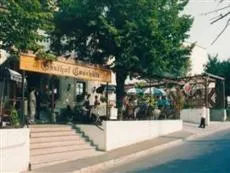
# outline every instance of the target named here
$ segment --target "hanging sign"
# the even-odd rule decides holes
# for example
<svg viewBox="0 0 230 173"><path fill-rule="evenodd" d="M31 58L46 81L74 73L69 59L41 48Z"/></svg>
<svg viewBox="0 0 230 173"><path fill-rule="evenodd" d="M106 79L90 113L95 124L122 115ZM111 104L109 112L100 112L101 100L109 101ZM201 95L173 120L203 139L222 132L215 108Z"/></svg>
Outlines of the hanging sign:
<svg viewBox="0 0 230 173"><path fill-rule="evenodd" d="M20 58L20 69L22 70L34 72L49 74L53 75L62 76L72 77L84 80L89 80L103 82L111 82L111 71L106 69L101 68L92 66L88 66L80 64L58 61L47 62L47 61L36 59L35 57L28 55L21 55Z"/></svg>
<svg viewBox="0 0 230 173"><path fill-rule="evenodd" d="M183 89L185 93L185 94L190 95L191 95L192 87L189 83L186 83L183 88Z"/></svg>

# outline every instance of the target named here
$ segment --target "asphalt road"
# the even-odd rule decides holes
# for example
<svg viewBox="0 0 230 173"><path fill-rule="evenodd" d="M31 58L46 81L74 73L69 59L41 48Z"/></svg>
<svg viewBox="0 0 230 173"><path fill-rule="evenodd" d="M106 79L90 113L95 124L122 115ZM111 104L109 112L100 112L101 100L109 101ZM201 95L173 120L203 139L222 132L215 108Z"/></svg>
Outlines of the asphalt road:
<svg viewBox="0 0 230 173"><path fill-rule="evenodd" d="M119 167L108 170L107 169L104 173L151 173L230 173L230 131L223 131L215 134L204 138L198 138L191 141L187 141L183 144L179 146L174 147L142 158L134 162L119 166Z"/></svg>

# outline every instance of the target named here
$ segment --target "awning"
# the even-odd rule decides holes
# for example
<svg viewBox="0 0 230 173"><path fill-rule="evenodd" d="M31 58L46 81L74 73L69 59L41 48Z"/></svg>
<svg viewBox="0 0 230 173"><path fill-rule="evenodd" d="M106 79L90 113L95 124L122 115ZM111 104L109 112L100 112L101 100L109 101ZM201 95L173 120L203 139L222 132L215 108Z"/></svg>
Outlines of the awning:
<svg viewBox="0 0 230 173"><path fill-rule="evenodd" d="M11 69L7 68L3 69L1 69L0 72L0 78L8 80L13 80L11 81L20 82L18 83L22 82L22 75L19 73Z"/></svg>
<svg viewBox="0 0 230 173"><path fill-rule="evenodd" d="M166 93L163 89L152 87L150 88L146 88L144 92L146 94L150 94L151 92L152 95L159 96L165 96L166 94Z"/></svg>
<svg viewBox="0 0 230 173"><path fill-rule="evenodd" d="M107 85L102 85L96 89L97 94L98 93L102 93L106 91L107 89ZM116 86L112 85L108 85L108 92L115 92L116 90Z"/></svg>

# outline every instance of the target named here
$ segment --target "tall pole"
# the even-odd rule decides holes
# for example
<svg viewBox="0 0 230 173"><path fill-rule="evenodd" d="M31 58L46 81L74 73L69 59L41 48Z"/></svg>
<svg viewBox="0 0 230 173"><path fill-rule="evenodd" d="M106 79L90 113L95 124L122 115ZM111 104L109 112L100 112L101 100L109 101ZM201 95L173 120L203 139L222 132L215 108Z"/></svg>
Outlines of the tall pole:
<svg viewBox="0 0 230 173"><path fill-rule="evenodd" d="M222 80L223 94L223 109L225 109L225 80Z"/></svg>
<svg viewBox="0 0 230 173"><path fill-rule="evenodd" d="M52 89L51 94L51 107L52 111L51 109L52 115L52 123L55 123L56 119L55 121L54 107L55 109L55 102L54 87L54 80L55 82L54 77L53 75L51 78L51 91Z"/></svg>
<svg viewBox="0 0 230 173"><path fill-rule="evenodd" d="M108 101L109 103L108 96L108 87L109 85L107 81L106 86L106 117L108 121L109 119L109 104Z"/></svg>
<svg viewBox="0 0 230 173"><path fill-rule="evenodd" d="M1 96L1 100L0 104L1 102L0 115L3 116L3 106L4 98L3 94L4 96L5 84L5 80L6 80L4 77L3 82L2 91Z"/></svg>
<svg viewBox="0 0 230 173"><path fill-rule="evenodd" d="M207 109L208 107L208 80L209 79L205 78L205 105Z"/></svg>
<svg viewBox="0 0 230 173"><path fill-rule="evenodd" d="M22 74L22 78L21 87L22 91L21 106L21 119L22 127L24 127L25 123L25 115L24 115L25 113L24 108L25 110L24 105L25 107L24 103L25 99L24 100L25 94L25 90L24 92L25 88L24 83L25 76L25 72L23 69Z"/></svg>

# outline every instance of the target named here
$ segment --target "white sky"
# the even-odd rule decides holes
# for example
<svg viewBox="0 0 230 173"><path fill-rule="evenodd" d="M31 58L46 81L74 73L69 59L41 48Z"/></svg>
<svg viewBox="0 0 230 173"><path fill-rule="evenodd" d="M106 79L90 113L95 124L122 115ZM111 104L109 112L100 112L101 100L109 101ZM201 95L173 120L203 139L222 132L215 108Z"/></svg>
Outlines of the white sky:
<svg viewBox="0 0 230 173"><path fill-rule="evenodd" d="M226 30L222 36L216 41L214 45L211 44L224 27L228 18L215 24L210 24L212 18L220 14L216 12L209 15L205 15L203 14L225 6L230 4L230 0L226 0L222 3L219 3L220 0L190 0L190 1L185 10L185 14L190 14L194 17L194 21L193 25L191 29L189 42L197 42L197 44L203 48L198 47L198 48L194 50L195 52L192 57L192 73L201 73L203 66L207 60L207 55L208 53L212 55L218 54L219 59L221 60L230 58L230 51L229 47L230 39L229 41L230 35L230 27ZM225 12L227 11L222 11Z"/></svg>

